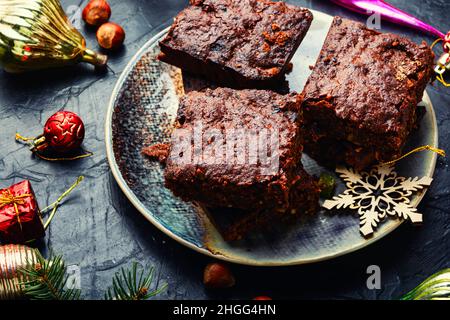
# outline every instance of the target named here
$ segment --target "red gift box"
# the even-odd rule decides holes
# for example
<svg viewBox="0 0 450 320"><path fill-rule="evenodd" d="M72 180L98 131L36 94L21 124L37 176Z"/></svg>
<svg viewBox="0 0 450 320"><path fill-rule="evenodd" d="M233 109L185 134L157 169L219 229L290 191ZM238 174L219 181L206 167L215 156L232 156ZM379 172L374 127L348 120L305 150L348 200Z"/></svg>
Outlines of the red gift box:
<svg viewBox="0 0 450 320"><path fill-rule="evenodd" d="M3 243L10 243L17 244L41 238L45 235L45 231L39 209L30 181L26 180L13 185L8 188L0 190L0 241Z"/></svg>

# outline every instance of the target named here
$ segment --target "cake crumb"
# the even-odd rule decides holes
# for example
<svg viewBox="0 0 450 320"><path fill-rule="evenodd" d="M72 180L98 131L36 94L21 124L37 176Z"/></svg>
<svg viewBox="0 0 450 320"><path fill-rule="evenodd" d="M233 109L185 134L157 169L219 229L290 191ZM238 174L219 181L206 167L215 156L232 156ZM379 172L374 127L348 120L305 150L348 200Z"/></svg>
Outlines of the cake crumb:
<svg viewBox="0 0 450 320"><path fill-rule="evenodd" d="M168 143L157 143L147 147L142 148L142 154L146 155L147 156L152 160L156 160L162 164L166 164L167 159L169 155L170 144Z"/></svg>

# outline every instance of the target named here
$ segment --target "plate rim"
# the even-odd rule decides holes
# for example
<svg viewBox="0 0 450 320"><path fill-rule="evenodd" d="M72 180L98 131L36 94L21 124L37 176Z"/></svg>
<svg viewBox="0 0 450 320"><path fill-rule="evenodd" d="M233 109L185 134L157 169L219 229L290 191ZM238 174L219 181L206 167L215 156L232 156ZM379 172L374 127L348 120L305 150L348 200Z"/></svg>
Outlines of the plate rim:
<svg viewBox="0 0 450 320"><path fill-rule="evenodd" d="M351 253L366 247L383 238L399 227L405 220L397 220L388 228L381 233L376 233L373 237L348 248L345 250L335 253L302 260L282 262L248 260L234 256L228 256L218 253L213 253L205 248L201 248L177 235L155 219L149 212L150 212L136 196L127 184L120 171L114 155L112 131L112 117L114 112L115 104L121 88L124 82L131 71L142 55L169 30L170 26L166 27L162 26L162 30L156 32L132 57L123 70L114 87L109 100L105 122L105 143L107 160L112 173L117 183L124 194L137 210L151 223L162 232L171 238L185 246L209 257L233 263L252 266L267 267L274 267L298 265L309 264L332 259ZM433 143L436 147L439 145L437 120L433 105L427 91L424 91L423 100L429 102L433 129ZM428 168L427 176L433 178L437 160L437 154L433 153L431 157L431 167ZM415 207L419 204L429 188L425 188L421 194L413 199L411 204ZM315 10L310 9L313 14L331 15Z"/></svg>

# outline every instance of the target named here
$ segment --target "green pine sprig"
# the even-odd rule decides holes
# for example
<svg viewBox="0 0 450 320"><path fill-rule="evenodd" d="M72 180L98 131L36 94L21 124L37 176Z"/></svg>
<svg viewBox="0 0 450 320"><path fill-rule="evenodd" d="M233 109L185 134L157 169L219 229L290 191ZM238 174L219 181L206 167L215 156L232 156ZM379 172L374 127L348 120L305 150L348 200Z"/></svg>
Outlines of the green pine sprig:
<svg viewBox="0 0 450 320"><path fill-rule="evenodd" d="M418 286L403 296L400 300L450 300L450 268L447 268L436 273L431 276L424 281Z"/></svg>
<svg viewBox="0 0 450 320"><path fill-rule="evenodd" d="M24 267L19 270L23 276L27 280L22 283L22 290L25 297L34 300L78 300L81 296L80 290L72 288L67 288L68 278L66 265L61 256L53 256L47 260L40 254L38 250L35 250L36 257L36 261L29 263Z"/></svg>
<svg viewBox="0 0 450 320"><path fill-rule="evenodd" d="M159 288L151 290L150 288L154 278L154 270L153 266L145 276L143 268L138 276L138 265L135 261L132 266L131 270L126 270L122 267L119 273L118 271L113 278L113 282L112 286L108 288L104 298L107 300L147 300L159 294L167 288L167 284L165 284Z"/></svg>
<svg viewBox="0 0 450 320"><path fill-rule="evenodd" d="M55 256L51 255L49 259L45 259L38 250L34 249L36 257L35 260L29 262L19 270L22 279L21 290L25 297L34 300L77 300L82 299L80 289L67 288L69 278L65 262L61 256ZM149 272L145 274L144 268L138 273L138 265L135 261L130 269L121 268L120 272L116 273L112 280L112 286L107 289L105 296L105 300L147 300L159 294L166 289L167 283L159 288L151 289L154 278L154 267L150 268Z"/></svg>

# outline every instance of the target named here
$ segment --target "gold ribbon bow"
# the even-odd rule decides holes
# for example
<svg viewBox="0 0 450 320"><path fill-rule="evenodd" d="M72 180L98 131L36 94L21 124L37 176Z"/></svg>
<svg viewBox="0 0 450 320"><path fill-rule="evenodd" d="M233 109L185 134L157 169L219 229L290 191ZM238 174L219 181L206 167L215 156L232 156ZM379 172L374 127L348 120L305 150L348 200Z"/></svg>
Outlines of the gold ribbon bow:
<svg viewBox="0 0 450 320"><path fill-rule="evenodd" d="M21 230L22 230L22 226L20 218L20 213L18 207L18 205L24 204L24 198L32 197L32 195L30 194L26 194L15 196L9 191L11 190L5 190L7 191L3 191L2 195L0 195L0 208L2 208L7 205L13 205L16 213L17 220L19 224Z"/></svg>

